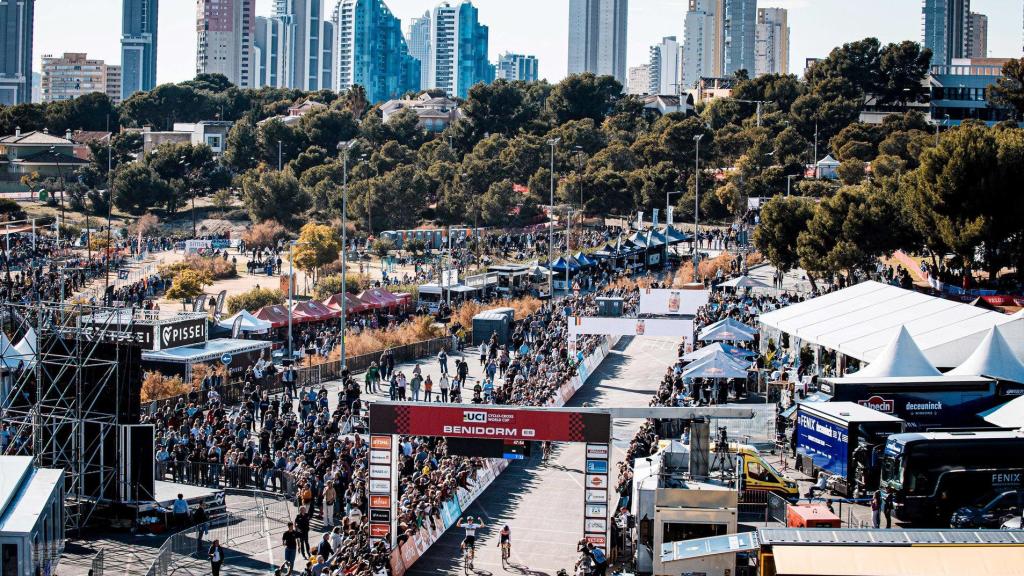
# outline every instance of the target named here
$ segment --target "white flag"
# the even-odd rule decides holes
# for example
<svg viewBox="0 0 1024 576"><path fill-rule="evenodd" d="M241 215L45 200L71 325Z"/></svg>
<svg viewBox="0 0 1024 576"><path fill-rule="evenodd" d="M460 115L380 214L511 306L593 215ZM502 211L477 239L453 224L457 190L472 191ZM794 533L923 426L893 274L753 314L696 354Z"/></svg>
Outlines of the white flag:
<svg viewBox="0 0 1024 576"><path fill-rule="evenodd" d="M674 207L670 205L666 210L666 223L668 227L671 227L673 223L673 217Z"/></svg>
<svg viewBox="0 0 1024 576"><path fill-rule="evenodd" d="M642 231L643 227L643 211L638 211L637 218L637 229Z"/></svg>
<svg viewBox="0 0 1024 576"><path fill-rule="evenodd" d="M658 208L654 208L652 217L653 225L654 228L657 228L658 224L659 209Z"/></svg>

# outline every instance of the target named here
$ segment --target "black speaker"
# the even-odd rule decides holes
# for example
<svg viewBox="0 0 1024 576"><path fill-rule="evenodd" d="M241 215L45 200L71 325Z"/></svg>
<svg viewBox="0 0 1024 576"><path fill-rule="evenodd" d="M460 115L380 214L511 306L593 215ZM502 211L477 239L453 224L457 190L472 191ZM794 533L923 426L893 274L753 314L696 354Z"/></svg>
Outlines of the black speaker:
<svg viewBox="0 0 1024 576"><path fill-rule="evenodd" d="M118 480L118 498L124 502L151 501L155 499L155 466L154 453L155 433L153 425L119 425Z"/></svg>

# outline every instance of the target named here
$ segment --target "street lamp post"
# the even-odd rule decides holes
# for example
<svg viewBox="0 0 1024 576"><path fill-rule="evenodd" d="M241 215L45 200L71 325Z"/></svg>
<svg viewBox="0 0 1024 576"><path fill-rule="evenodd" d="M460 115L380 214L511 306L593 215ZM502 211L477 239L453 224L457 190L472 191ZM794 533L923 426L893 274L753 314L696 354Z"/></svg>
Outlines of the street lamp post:
<svg viewBox="0 0 1024 576"><path fill-rule="evenodd" d="M549 224L548 262L549 298L553 300L553 273L552 269L553 235L554 201L554 184L555 180L554 171L554 155L556 146L562 138L559 137L547 140L547 144L551 147L550 166L550 201Z"/></svg>
<svg viewBox="0 0 1024 576"><path fill-rule="evenodd" d="M294 252L294 248L301 245L306 245L306 242L289 241L290 250L288 255L289 267L288 290L288 330L287 339L288 359L294 362L293 343L293 316L294 294L294 267L293 262Z"/></svg>
<svg viewBox="0 0 1024 576"><path fill-rule="evenodd" d="M699 169L699 144L704 134L700 134L693 137L696 144L695 151L695 207L694 220L693 255L694 283L698 282L698 267L699 261L697 244L699 229L699 180L700 176Z"/></svg>
<svg viewBox="0 0 1024 576"><path fill-rule="evenodd" d="M282 169L282 142L283 141L279 140L277 141L278 147L278 171L280 172Z"/></svg>
<svg viewBox="0 0 1024 576"><path fill-rule="evenodd" d="M345 334L347 323L347 201L348 194L347 183L347 163L349 152L357 141L348 141L338 143L338 149L342 152L343 168L342 222L341 236L342 240L341 260L342 294L340 329L340 365L344 371L346 364Z"/></svg>
<svg viewBox="0 0 1024 576"><path fill-rule="evenodd" d="M788 175L786 176L787 180L787 186L786 197L790 196L791 188L791 183L792 179L796 177L798 175Z"/></svg>
<svg viewBox="0 0 1024 576"><path fill-rule="evenodd" d="M54 158L58 173L58 177L61 187L61 194L60 198L61 210L61 219L58 230L57 237L58 243L60 240L60 235L62 230L66 228L66 222L64 198L64 193L65 183L63 177L59 159L59 155L54 147L50 147L50 151Z"/></svg>

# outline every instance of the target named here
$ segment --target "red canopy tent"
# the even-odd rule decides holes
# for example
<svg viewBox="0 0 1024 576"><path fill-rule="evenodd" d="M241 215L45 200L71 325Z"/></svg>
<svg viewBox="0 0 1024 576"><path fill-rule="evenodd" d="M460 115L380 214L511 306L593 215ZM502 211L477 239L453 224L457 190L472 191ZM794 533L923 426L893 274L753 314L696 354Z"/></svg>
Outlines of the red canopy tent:
<svg viewBox="0 0 1024 576"><path fill-rule="evenodd" d="M398 307L398 300L391 293L381 289L373 289L365 291L359 295L359 299L368 305L372 309L381 309Z"/></svg>
<svg viewBox="0 0 1024 576"><path fill-rule="evenodd" d="M412 301L412 294L408 293L396 293L394 295L398 301L400 306L406 307L410 305Z"/></svg>
<svg viewBox="0 0 1024 576"><path fill-rule="evenodd" d="M298 323L324 321L334 319L339 317L340 313L320 302L315 300L296 303L293 308L293 321Z"/></svg>
<svg viewBox="0 0 1024 576"><path fill-rule="evenodd" d="M347 313L358 313L366 311L368 308L365 302L360 300L352 294L346 294L344 298L347 302ZM343 297L341 293L330 296L322 302L326 306L340 313L342 306Z"/></svg>
<svg viewBox="0 0 1024 576"><path fill-rule="evenodd" d="M271 322L273 328L278 328L288 325L288 311L286 307L282 305L269 305L261 308L254 314L257 318Z"/></svg>

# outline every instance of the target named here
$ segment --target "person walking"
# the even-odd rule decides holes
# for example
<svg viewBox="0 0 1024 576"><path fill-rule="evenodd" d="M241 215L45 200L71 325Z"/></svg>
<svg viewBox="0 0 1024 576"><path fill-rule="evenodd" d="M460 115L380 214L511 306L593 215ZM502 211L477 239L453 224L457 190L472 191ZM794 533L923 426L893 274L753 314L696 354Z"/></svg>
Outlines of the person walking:
<svg viewBox="0 0 1024 576"><path fill-rule="evenodd" d="M603 549L597 547L592 543L588 543L587 548L589 553L593 559L595 572L596 576L604 576L607 568L607 558Z"/></svg>
<svg viewBox="0 0 1024 576"><path fill-rule="evenodd" d="M488 355L488 346L487 342L482 342L479 347L479 355L480 365L485 366Z"/></svg>
<svg viewBox="0 0 1024 576"><path fill-rule="evenodd" d="M301 506L295 517L295 527L297 534L297 538L299 546L299 551L302 555L304 559L308 557L311 552L309 541L310 519L306 506Z"/></svg>
<svg viewBox="0 0 1024 576"><path fill-rule="evenodd" d="M211 566L211 570L212 576L219 576L221 567L224 560L224 553L219 541L220 540L215 538L209 549L208 555Z"/></svg>
<svg viewBox="0 0 1024 576"><path fill-rule="evenodd" d="M208 518L202 503L200 503L198 507L192 514L192 521L197 530L196 537L197 542L196 555L200 557L203 543L203 537L207 532L208 529L207 524Z"/></svg>
<svg viewBox="0 0 1024 576"><path fill-rule="evenodd" d="M446 351L443 349L438 353L438 358L441 374L448 374L448 356Z"/></svg>
<svg viewBox="0 0 1024 576"><path fill-rule="evenodd" d="M396 376L398 397L398 400L402 401L406 400L406 390L408 385L408 381L403 373L399 371Z"/></svg>
<svg viewBox="0 0 1024 576"><path fill-rule="evenodd" d="M282 542L284 549L285 562L288 566L288 571L285 576L291 575L296 559L296 554L298 539L298 533L294 528L293 522L288 522L286 531L282 535Z"/></svg>
<svg viewBox="0 0 1024 576"><path fill-rule="evenodd" d="M176 527L182 528L188 525L189 519L189 507L187 501L183 499L183 495L179 493L172 504L173 519Z"/></svg>
<svg viewBox="0 0 1024 576"><path fill-rule="evenodd" d="M372 361L364 377L365 390L367 394L376 393L376 384L379 377L379 368L376 361Z"/></svg>
<svg viewBox="0 0 1024 576"><path fill-rule="evenodd" d="M457 369L458 381L459 384L457 388L460 389L464 386L468 377L469 368L468 367L468 362L462 361Z"/></svg>
<svg viewBox="0 0 1024 576"><path fill-rule="evenodd" d="M894 506L894 492L890 490L886 491L882 500L883 508L883 512L885 519L885 528L890 530L892 521L892 513Z"/></svg>
<svg viewBox="0 0 1024 576"><path fill-rule="evenodd" d="M334 516L335 502L337 498L337 493L334 484L333 479L328 479L324 486L323 495L323 506L322 511L325 528L330 529L334 524Z"/></svg>

